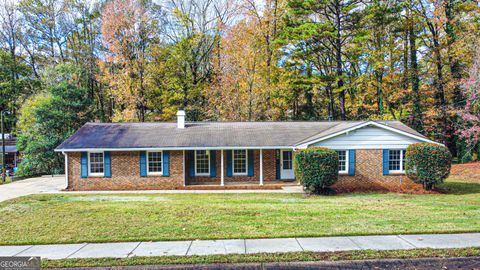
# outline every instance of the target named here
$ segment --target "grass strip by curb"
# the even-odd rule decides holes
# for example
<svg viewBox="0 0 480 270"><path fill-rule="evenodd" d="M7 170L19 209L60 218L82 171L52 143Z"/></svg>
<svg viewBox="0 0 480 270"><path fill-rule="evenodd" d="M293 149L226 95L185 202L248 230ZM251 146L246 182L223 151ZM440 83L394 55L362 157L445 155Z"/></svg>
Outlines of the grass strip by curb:
<svg viewBox="0 0 480 270"><path fill-rule="evenodd" d="M167 265L190 264L227 263L257 263L280 262L309 261L328 261L351 260L382 259L402 259L413 258L436 257L465 257L480 256L480 248L458 248L454 249L423 249L401 250L389 250L385 251L373 250L366 250L335 252L301 252L279 253L239 254L196 256L170 256L148 257L134 257L118 259L114 258L75 259L47 260L42 260L42 268L57 268L90 267L124 266L141 265Z"/></svg>

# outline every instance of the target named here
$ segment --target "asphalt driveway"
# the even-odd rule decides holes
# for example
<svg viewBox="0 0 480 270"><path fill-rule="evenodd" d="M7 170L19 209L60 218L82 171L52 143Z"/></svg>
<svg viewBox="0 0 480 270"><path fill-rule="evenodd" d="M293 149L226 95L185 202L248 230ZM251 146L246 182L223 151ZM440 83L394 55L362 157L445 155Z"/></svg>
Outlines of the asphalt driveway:
<svg viewBox="0 0 480 270"><path fill-rule="evenodd" d="M32 194L47 193L52 193L57 192L64 188L65 182L65 176L44 176L42 177L30 178L3 185L0 185L0 202L3 201L15 198Z"/></svg>

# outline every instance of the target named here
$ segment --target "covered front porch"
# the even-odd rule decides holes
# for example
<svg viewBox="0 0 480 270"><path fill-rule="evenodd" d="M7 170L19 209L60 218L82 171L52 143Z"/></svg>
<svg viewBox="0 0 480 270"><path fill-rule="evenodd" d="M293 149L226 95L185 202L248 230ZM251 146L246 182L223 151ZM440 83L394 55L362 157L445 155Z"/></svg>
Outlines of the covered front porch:
<svg viewBox="0 0 480 270"><path fill-rule="evenodd" d="M293 164L293 149L199 149L197 150L185 150L185 188L190 189L279 189L286 185L296 185Z"/></svg>

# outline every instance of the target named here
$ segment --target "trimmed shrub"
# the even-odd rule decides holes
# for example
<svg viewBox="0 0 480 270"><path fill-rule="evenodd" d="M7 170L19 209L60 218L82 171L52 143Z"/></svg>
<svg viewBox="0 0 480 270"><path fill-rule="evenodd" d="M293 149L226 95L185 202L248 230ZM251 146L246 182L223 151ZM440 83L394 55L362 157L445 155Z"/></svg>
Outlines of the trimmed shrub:
<svg viewBox="0 0 480 270"><path fill-rule="evenodd" d="M430 190L434 188L438 184L442 183L449 175L451 167L452 156L447 147L441 145L430 143L417 143L409 146L406 151L406 155L405 168L407 176L415 182L423 184L425 189Z"/></svg>
<svg viewBox="0 0 480 270"><path fill-rule="evenodd" d="M339 164L338 155L335 150L325 148L313 147L315 148L302 149L295 153L294 165L295 167L295 173L297 178L303 185L305 190L311 193L322 194L327 194L332 190L328 188L338 180L338 172Z"/></svg>

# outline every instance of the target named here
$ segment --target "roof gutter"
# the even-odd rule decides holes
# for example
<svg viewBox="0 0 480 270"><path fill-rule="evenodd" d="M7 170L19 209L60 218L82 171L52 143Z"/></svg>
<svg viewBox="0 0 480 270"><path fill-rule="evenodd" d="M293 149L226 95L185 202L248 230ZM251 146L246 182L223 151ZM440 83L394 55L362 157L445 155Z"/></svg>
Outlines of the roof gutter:
<svg viewBox="0 0 480 270"><path fill-rule="evenodd" d="M224 149L224 150L228 149L232 150L241 149L295 149L295 147L290 145L288 146L227 146L205 147L143 147L121 148L77 148L72 149L70 148L60 149L56 149L53 151L62 153L69 152L77 152L100 151L145 151L178 150L220 150Z"/></svg>

